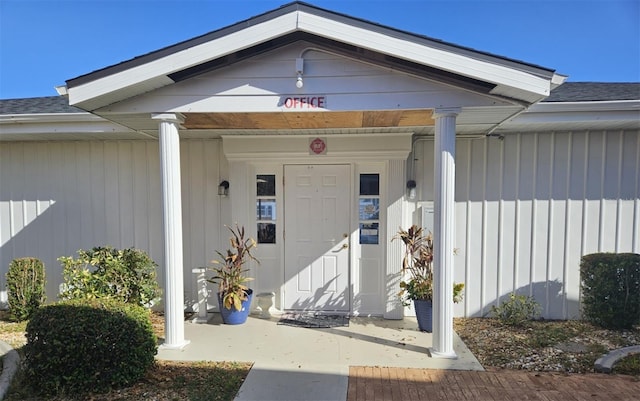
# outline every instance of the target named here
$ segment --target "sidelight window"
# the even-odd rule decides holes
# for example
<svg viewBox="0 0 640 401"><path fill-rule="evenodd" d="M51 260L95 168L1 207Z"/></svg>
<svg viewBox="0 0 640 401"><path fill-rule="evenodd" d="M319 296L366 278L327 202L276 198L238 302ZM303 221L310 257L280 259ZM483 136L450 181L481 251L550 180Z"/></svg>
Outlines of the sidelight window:
<svg viewBox="0 0 640 401"><path fill-rule="evenodd" d="M379 174L360 174L359 209L360 244L379 244L380 207L380 183Z"/></svg>
<svg viewBox="0 0 640 401"><path fill-rule="evenodd" d="M256 205L257 237L258 243L269 244L276 244L276 223L277 219L276 210L276 182L275 175L256 175L257 195Z"/></svg>

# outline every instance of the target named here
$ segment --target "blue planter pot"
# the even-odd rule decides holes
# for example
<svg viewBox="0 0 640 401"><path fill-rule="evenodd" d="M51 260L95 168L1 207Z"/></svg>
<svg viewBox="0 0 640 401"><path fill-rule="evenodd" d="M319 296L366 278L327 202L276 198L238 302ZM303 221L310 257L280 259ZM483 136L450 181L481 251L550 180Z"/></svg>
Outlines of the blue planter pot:
<svg viewBox="0 0 640 401"><path fill-rule="evenodd" d="M248 295L246 300L242 302L242 309L239 311L234 308L233 305L231 309L225 308L223 304L221 295L218 292L218 302L219 308L222 318L224 324L235 325L241 324L245 323L249 314L253 294L253 290L249 289L247 292Z"/></svg>
<svg viewBox="0 0 640 401"><path fill-rule="evenodd" d="M433 327L432 320L433 310L432 301L428 300L414 300L414 307L420 331L431 332Z"/></svg>

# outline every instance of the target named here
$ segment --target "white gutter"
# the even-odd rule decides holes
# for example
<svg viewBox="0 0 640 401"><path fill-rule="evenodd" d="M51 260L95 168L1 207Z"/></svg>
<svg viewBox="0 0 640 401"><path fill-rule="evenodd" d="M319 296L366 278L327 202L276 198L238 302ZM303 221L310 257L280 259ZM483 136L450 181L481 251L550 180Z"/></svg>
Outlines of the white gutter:
<svg viewBox="0 0 640 401"><path fill-rule="evenodd" d="M640 99L638 100L627 100L605 101L593 101L571 102L541 102L531 106L529 109L530 112L535 113L545 112L547 113L552 112L559 113L557 112L578 111L585 112L608 111L631 111L636 110L640 111Z"/></svg>
<svg viewBox="0 0 640 401"><path fill-rule="evenodd" d="M0 124L21 123L47 123L70 122L105 122L105 119L90 113L84 112L79 112L77 113L43 113L21 114L8 114L0 115Z"/></svg>
<svg viewBox="0 0 640 401"><path fill-rule="evenodd" d="M136 133L147 136L148 134L141 133L93 114L83 112L81 113L53 113L0 115L0 137L4 135L24 135L43 134L76 133L78 134L87 133L95 134L100 133Z"/></svg>

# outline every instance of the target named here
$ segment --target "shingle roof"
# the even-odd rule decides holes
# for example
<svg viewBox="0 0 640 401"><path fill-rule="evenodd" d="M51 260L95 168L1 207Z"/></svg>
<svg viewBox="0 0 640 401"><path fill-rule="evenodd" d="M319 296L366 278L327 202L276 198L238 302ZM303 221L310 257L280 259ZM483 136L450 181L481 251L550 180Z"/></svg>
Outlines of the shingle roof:
<svg viewBox="0 0 640 401"><path fill-rule="evenodd" d="M574 102L597 101L634 100L640 100L640 83L613 83L591 82L566 82L552 91L549 97L543 100L543 102Z"/></svg>
<svg viewBox="0 0 640 401"><path fill-rule="evenodd" d="M62 113L86 113L85 111L69 105L67 96L49 96L47 97L26 98L18 99L0 99L0 115L21 114L39 114Z"/></svg>

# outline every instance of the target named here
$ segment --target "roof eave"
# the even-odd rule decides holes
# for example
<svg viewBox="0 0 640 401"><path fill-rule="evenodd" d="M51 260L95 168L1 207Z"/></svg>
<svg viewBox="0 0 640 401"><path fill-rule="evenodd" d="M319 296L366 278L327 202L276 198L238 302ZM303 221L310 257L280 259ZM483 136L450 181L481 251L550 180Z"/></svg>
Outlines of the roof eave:
<svg viewBox="0 0 640 401"><path fill-rule="evenodd" d="M70 105L91 111L115 102L174 83L169 76L190 68L298 31L350 44L376 52L495 85L492 94L520 100L525 104L532 104L548 96L552 88L564 81L551 70L448 45L419 36L406 33L319 9L300 3L294 3L284 7L187 42L111 67L67 81Z"/></svg>
<svg viewBox="0 0 640 401"><path fill-rule="evenodd" d="M640 100L633 100L629 101L569 102L561 102L539 103L532 106L524 112L503 124L496 132L507 132L512 131L514 127L534 127L545 127L544 131L559 129L565 129L585 124L593 124L593 128L602 129L625 126L630 129L640 129Z"/></svg>

